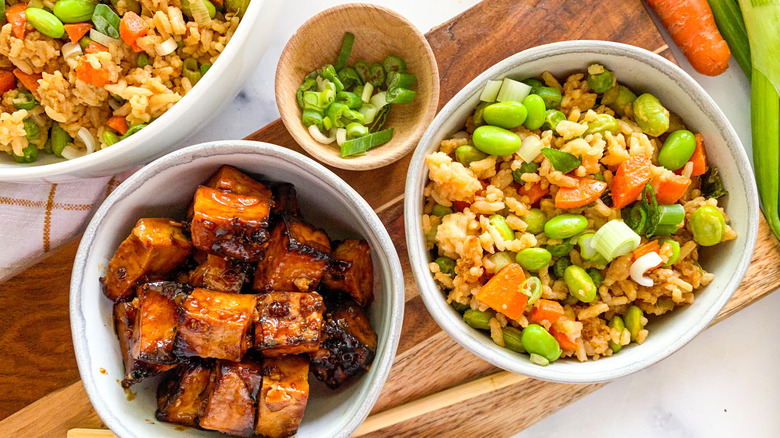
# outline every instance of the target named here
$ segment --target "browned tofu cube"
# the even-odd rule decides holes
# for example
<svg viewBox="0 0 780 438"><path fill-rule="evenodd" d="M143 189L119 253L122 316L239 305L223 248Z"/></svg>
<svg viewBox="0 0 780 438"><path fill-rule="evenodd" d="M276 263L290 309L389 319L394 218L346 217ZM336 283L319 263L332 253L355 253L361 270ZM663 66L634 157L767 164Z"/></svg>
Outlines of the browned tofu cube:
<svg viewBox="0 0 780 438"><path fill-rule="evenodd" d="M281 215L274 225L271 234L271 240L264 259L259 263L253 286L255 290L268 292L273 291L292 291L297 290L303 292L313 291L319 284L330 259L330 242L325 232L310 225L295 217L288 215Z"/></svg>
<svg viewBox="0 0 780 438"><path fill-rule="evenodd" d="M249 280L254 269L254 265L252 264L211 254L208 254L203 262L198 265L195 269L189 272L186 281L190 285L216 291L230 293L240 293Z"/></svg>
<svg viewBox="0 0 780 438"><path fill-rule="evenodd" d="M246 358L243 362L217 361L216 375L205 413L200 419L199 423L202 428L240 436L249 436L253 435L256 416L257 398L261 385L262 378L260 364Z"/></svg>
<svg viewBox="0 0 780 438"><path fill-rule="evenodd" d="M252 178L232 166L224 165L203 185L222 191L237 194L257 196L261 196L272 199L272 191L268 186Z"/></svg>
<svg viewBox="0 0 780 438"><path fill-rule="evenodd" d="M157 391L157 408L155 416L158 420L174 423L191 427L197 427L199 418L205 414L210 392L210 385L214 369L213 362L190 361L182 364L177 371L168 375L159 385Z"/></svg>
<svg viewBox="0 0 780 438"><path fill-rule="evenodd" d="M340 243L333 252L333 257L336 261L326 272L322 282L330 289L341 291L348 294L359 304L365 307L373 301L373 265L370 254L371 248L365 240L348 239Z"/></svg>
<svg viewBox="0 0 780 438"><path fill-rule="evenodd" d="M231 257L246 261L256 261L260 259L268 243L268 221L272 202L267 197L229 193L201 185L196 192L193 206L194 212L190 227L193 245L199 249L217 255Z"/></svg>
<svg viewBox="0 0 780 438"><path fill-rule="evenodd" d="M371 329L368 317L362 307L349 298L344 298L334 303L328 302L323 324L322 338L319 350L311 355L311 364L314 375L328 386L334 389L338 387L351 377L362 373L372 363L376 353L377 341L377 334Z"/></svg>
<svg viewBox="0 0 780 438"><path fill-rule="evenodd" d="M176 358L173 354L173 348L176 337L179 318L179 307L191 290L190 286L172 282L157 282L155 283L148 283L138 287L137 296L133 303L138 308L133 333L133 342L132 355L134 359L149 362L165 364L171 364L176 362Z"/></svg>
<svg viewBox="0 0 780 438"><path fill-rule="evenodd" d="M201 289L195 289L182 303L175 349L178 356L193 356L240 361L246 351L251 345L250 328L254 321L257 299L257 295L248 295L218 292Z"/></svg>
<svg viewBox="0 0 780 438"><path fill-rule="evenodd" d="M276 183L272 185L274 205L273 210L273 214L283 213L299 217L302 217L294 185L289 183Z"/></svg>
<svg viewBox="0 0 780 438"><path fill-rule="evenodd" d="M255 348L262 351L263 356L269 357L290 354L313 352L318 349L322 320L323 304L322 297L316 293L284 292L273 292L259 296L255 328Z"/></svg>
<svg viewBox="0 0 780 438"><path fill-rule="evenodd" d="M114 301L126 301L132 298L135 291L134 286L145 281L166 279L165 276L185 260L189 254L192 246L189 240L182 232L182 225L167 218L145 218L139 220L129 236L122 242L109 263L106 276L101 279L105 295Z"/></svg>
<svg viewBox="0 0 780 438"><path fill-rule="evenodd" d="M270 438L281 438L291 436L296 433L304 414L309 394L308 376L309 362L305 356L292 355L275 358L268 358L263 361L262 371L263 377L262 386L258 403L258 412L255 433Z"/></svg>
<svg viewBox="0 0 780 438"><path fill-rule="evenodd" d="M134 327L138 309L134 306L132 302L119 302L114 305L113 310L114 328L118 339L125 372L124 377L121 383L124 388L128 388L136 383L138 383L148 377L152 377L162 372L167 371L175 367L173 364L169 365L150 363L137 360L132 357L133 337Z"/></svg>

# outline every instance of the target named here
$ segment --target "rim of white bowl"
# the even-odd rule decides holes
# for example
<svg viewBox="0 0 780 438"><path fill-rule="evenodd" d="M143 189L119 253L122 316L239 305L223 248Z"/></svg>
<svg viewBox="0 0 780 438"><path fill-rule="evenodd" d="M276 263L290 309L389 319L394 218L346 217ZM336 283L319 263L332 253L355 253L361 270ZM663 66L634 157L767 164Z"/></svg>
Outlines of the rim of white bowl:
<svg viewBox="0 0 780 438"><path fill-rule="evenodd" d="M687 344L709 324L733 295L745 274L755 247L758 225L758 195L752 172L740 173L748 207L746 247L726 287L707 310L704 317L695 323L672 344L625 367L586 372L579 370L560 370L553 364L543 367L519 360L501 347L484 345L478 340L485 337L461 321L454 324L447 312L452 311L428 270L429 258L423 242L420 219L422 212L422 191L428 172L424 165L424 157L436 148L432 141L444 124L467 99L480 91L488 79L504 76L523 62L535 61L549 56L579 53L591 53L595 56L608 55L627 57L646 64L675 81L716 124L728 147L730 153L740 168L751 169L748 158L734 129L717 105L698 83L680 68L663 57L641 48L621 43L587 40L551 43L525 50L502 60L479 75L454 96L442 109L424 134L411 160L406 182L404 212L408 253L415 281L426 307L438 324L452 339L477 356L502 369L546 381L566 383L597 383L616 379L641 370L667 357Z"/></svg>
<svg viewBox="0 0 780 438"><path fill-rule="evenodd" d="M358 398L364 401L341 432L336 437L348 437L365 419L374 405L388 376L399 341L402 326L405 300L402 268L394 245L387 231L375 212L355 190L334 173L315 161L297 152L270 143L240 140L203 143L178 150L159 158L132 175L115 189L99 208L90 222L82 238L73 265L69 299L69 308L73 345L82 382L93 406L101 419L114 433L123 438L136 437L135 433L117 418L99 394L91 369L93 363L87 346L86 317L80 306L86 265L96 234L103 223L109 210L135 191L154 175L173 167L184 166L197 159L222 155L243 154L266 155L296 165L338 191L356 209L380 244L386 264L389 268L388 277L390 285L387 307L384 311L389 325L388 338L377 352L372 371L376 370L375 380L358 394Z"/></svg>
<svg viewBox="0 0 780 438"><path fill-rule="evenodd" d="M242 26L240 22L231 40L209 70L213 74L206 75L177 103L142 130L115 145L72 160L65 160L43 165L12 165L0 167L0 181L12 181L16 178L21 178L20 183L34 183L47 180L46 178L88 170L107 162L120 159L135 148L144 147L151 148L157 138L164 138L167 127L184 117L191 106L196 105L211 89L213 84L229 77L227 70L232 59L240 54L239 46L250 42L246 41L250 33L249 26ZM272 0L256 0L251 2L241 22L248 19L254 21L259 20L268 7L278 9L279 4ZM156 153L148 153L149 157L166 151L163 149L156 149Z"/></svg>

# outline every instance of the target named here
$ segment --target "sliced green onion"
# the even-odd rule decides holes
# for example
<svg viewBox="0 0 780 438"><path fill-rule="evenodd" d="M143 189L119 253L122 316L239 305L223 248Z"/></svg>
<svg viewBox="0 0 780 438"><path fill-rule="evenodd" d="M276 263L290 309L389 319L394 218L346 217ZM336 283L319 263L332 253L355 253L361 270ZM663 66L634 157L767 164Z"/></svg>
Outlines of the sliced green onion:
<svg viewBox="0 0 780 438"><path fill-rule="evenodd" d="M355 36L350 32L345 32L341 48L336 62L334 66L335 70L339 71L346 67L348 60L350 56Z"/></svg>
<svg viewBox="0 0 780 438"><path fill-rule="evenodd" d="M498 252L488 257L494 265L493 272L497 272L507 265L515 262L515 255L510 252L505 251L501 252Z"/></svg>
<svg viewBox="0 0 780 438"><path fill-rule="evenodd" d="M678 227L675 225L658 225L655 230L653 235L656 236L668 236L674 234L678 231Z"/></svg>
<svg viewBox="0 0 780 438"><path fill-rule="evenodd" d="M344 114L349 111L349 107L345 104L341 102L334 102L327 107L326 114L331 120L336 128L340 128L345 126L343 119Z"/></svg>
<svg viewBox="0 0 780 438"><path fill-rule="evenodd" d="M354 68L362 82L365 84L369 83L370 76L369 67L366 62L362 61L355 62Z"/></svg>
<svg viewBox="0 0 780 438"><path fill-rule="evenodd" d="M488 80L480 96L481 101L490 103L495 102L502 85L502 81L496 80Z"/></svg>
<svg viewBox="0 0 780 438"><path fill-rule="evenodd" d="M369 131L367 127L357 122L353 122L346 126L346 135L348 139L352 139L364 136L369 135Z"/></svg>
<svg viewBox="0 0 780 438"><path fill-rule="evenodd" d="M202 64L200 67L200 69L201 75L205 75L209 70L211 67L211 65L209 64Z"/></svg>
<svg viewBox="0 0 780 438"><path fill-rule="evenodd" d="M301 107L304 109L314 109L320 112L324 111L320 105L320 93L312 91L305 91L302 96L302 103Z"/></svg>
<svg viewBox="0 0 780 438"><path fill-rule="evenodd" d="M330 89L325 89L319 93L319 108L326 108L330 105L335 101L336 94L334 90Z"/></svg>
<svg viewBox="0 0 780 438"><path fill-rule="evenodd" d="M365 117L365 123L371 125L369 124L373 123L379 110L379 109L369 103L365 103L357 110Z"/></svg>
<svg viewBox="0 0 780 438"><path fill-rule="evenodd" d="M527 305L532 305L541 297L542 291L542 285L539 277L531 276L522 283L520 288L521 292L529 297Z"/></svg>
<svg viewBox="0 0 780 438"><path fill-rule="evenodd" d="M658 205L659 219L659 225L673 225L676 227L684 221L685 217L685 212L683 206L679 204L673 204L669 205Z"/></svg>
<svg viewBox="0 0 780 438"><path fill-rule="evenodd" d="M578 238L578 243L580 247L580 253L582 257L588 260L592 259L599 254L593 244L593 238L595 235L595 233L585 233Z"/></svg>
<svg viewBox="0 0 780 438"><path fill-rule="evenodd" d="M522 102L530 93L531 87L521 82L513 80L508 78L504 78L497 96L496 100L500 102L509 101Z"/></svg>
<svg viewBox="0 0 780 438"><path fill-rule="evenodd" d="M416 96L416 92L408 89L398 87L394 88L387 92L386 97L388 103L397 104L404 104L412 102Z"/></svg>
<svg viewBox="0 0 780 438"><path fill-rule="evenodd" d="M183 61L182 71L182 75L187 78L190 82L192 86L195 86L200 79L201 75L197 60L193 58L188 58Z"/></svg>
<svg viewBox="0 0 780 438"><path fill-rule="evenodd" d="M581 160L572 154L567 152L551 148L543 148L541 151L550 162L555 169L565 174L577 168L581 165Z"/></svg>
<svg viewBox="0 0 780 438"><path fill-rule="evenodd" d="M388 55L383 62L383 68L387 73L394 72L404 73L407 69L406 62L401 58L397 56L393 55Z"/></svg>
<svg viewBox="0 0 780 438"><path fill-rule="evenodd" d="M336 141L339 146L340 146L347 141L347 136L346 129L344 128L337 128L336 131Z"/></svg>
<svg viewBox="0 0 780 438"><path fill-rule="evenodd" d="M119 29L120 21L120 17L108 6L104 4L96 4L92 17L92 21L97 31L110 37L116 39L120 37Z"/></svg>
<svg viewBox="0 0 780 438"><path fill-rule="evenodd" d="M341 157L346 157L361 154L372 148L379 146L388 142L392 139L393 132L393 128L381 131L351 140L344 142L341 146Z"/></svg>
<svg viewBox="0 0 780 438"><path fill-rule="evenodd" d="M385 82L385 73L384 69L381 64L377 62L372 64L369 69L369 82L376 88L382 86Z"/></svg>
<svg viewBox="0 0 780 438"><path fill-rule="evenodd" d="M672 255L667 262L662 265L664 266L670 266L674 264L679 258L680 254L680 246L678 242L670 239L665 239L658 242L662 246L668 242L672 247Z"/></svg>
<svg viewBox="0 0 780 438"><path fill-rule="evenodd" d="M305 127L308 127L314 125L318 127L322 127L323 122L323 118L322 113L316 110L312 109L304 109L302 113L302 122Z"/></svg>
<svg viewBox="0 0 780 438"><path fill-rule="evenodd" d="M309 125L308 130L311 136L318 142L322 144L329 144L333 143L336 139L335 132L328 137L322 134L321 130L314 124L310 126Z"/></svg>
<svg viewBox="0 0 780 438"><path fill-rule="evenodd" d="M114 132L107 130L105 130L102 135L103 142L108 146L112 146L120 141L120 139Z"/></svg>
<svg viewBox="0 0 780 438"><path fill-rule="evenodd" d="M542 142L535 136L529 135L522 141L521 146L517 153L520 158L526 163L531 162L541 153L544 146Z"/></svg>
<svg viewBox="0 0 780 438"><path fill-rule="evenodd" d="M27 140L30 141L36 140L40 135L40 128L37 123L33 120L28 118L29 119L24 119L23 123L23 127L25 131Z"/></svg>
<svg viewBox="0 0 780 438"><path fill-rule="evenodd" d="M185 4L189 6L190 13L192 17L199 26L206 26L210 24L212 16L206 3L207 0L182 0L182 9L185 10ZM214 7L212 3L212 10Z"/></svg>
<svg viewBox="0 0 780 438"><path fill-rule="evenodd" d="M332 120L328 117L327 116L323 118L323 126L324 130L330 131L333 127L333 125Z"/></svg>
<svg viewBox="0 0 780 438"><path fill-rule="evenodd" d="M727 43L732 54L750 81L752 68L750 54L750 49L747 32L740 8L737 0L708 0L712 12L717 26L724 39Z"/></svg>
<svg viewBox="0 0 780 438"><path fill-rule="evenodd" d="M376 116L374 122L370 124L369 128L371 132L377 132L382 129L386 121L387 115L389 112L389 106L384 106L386 107L381 108Z"/></svg>
<svg viewBox="0 0 780 438"><path fill-rule="evenodd" d="M387 73L387 77L386 81L388 90L391 90L395 88L402 88L409 89L415 84L416 78L414 75L392 71Z"/></svg>
<svg viewBox="0 0 780 438"><path fill-rule="evenodd" d="M387 92L383 91L376 93L370 100L370 103L378 108L382 108L388 104L387 98Z"/></svg>
<svg viewBox="0 0 780 438"><path fill-rule="evenodd" d="M344 86L340 79L339 79L334 66L330 65L326 65L322 70L322 77L331 83L335 84L335 91L340 92L344 90Z"/></svg>
<svg viewBox="0 0 780 438"><path fill-rule="evenodd" d="M296 99L299 105L299 107L304 108L304 94L313 87L316 86L316 79L308 78L304 80L302 85L297 89L296 94Z"/></svg>
<svg viewBox="0 0 780 438"><path fill-rule="evenodd" d="M647 210L648 216L647 225L644 232L645 237L650 238L655 234L660 222L660 216L659 205L658 205L654 190L650 184L646 184L642 196L642 203ZM647 202L649 198L650 202Z"/></svg>
<svg viewBox="0 0 780 438"><path fill-rule="evenodd" d="M624 218L625 223L637 234L644 234L645 230L647 227L648 215L646 207L641 203L636 203L629 209L624 209L628 211Z"/></svg>
<svg viewBox="0 0 780 438"><path fill-rule="evenodd" d="M336 101L345 102L350 109L359 109L362 105L362 101L360 97L353 93L345 91L342 91L338 93L337 92Z"/></svg>
<svg viewBox="0 0 780 438"><path fill-rule="evenodd" d="M142 129L148 125L144 123L140 123L142 124L135 125L130 127L121 138L124 139L128 138Z"/></svg>
<svg viewBox="0 0 780 438"><path fill-rule="evenodd" d="M354 68L345 68L338 71L338 76L343 85L345 89L349 89L354 85L362 85L362 81L357 73Z"/></svg>
<svg viewBox="0 0 780 438"><path fill-rule="evenodd" d="M592 243L595 248L607 261L611 261L618 257L622 256L629 253L637 248L641 241L641 237L620 220L614 219L608 222L596 231Z"/></svg>
<svg viewBox="0 0 780 438"><path fill-rule="evenodd" d="M370 83L365 83L363 87L363 90L361 95L361 99L364 103L368 104L371 100L372 95L374 90L374 86Z"/></svg>
<svg viewBox="0 0 780 438"><path fill-rule="evenodd" d="M347 124L351 121L352 122L356 122L361 124L365 124L365 117L358 111L349 109L343 113L343 117L348 121L344 123Z"/></svg>
<svg viewBox="0 0 780 438"><path fill-rule="evenodd" d="M25 89L23 89L18 91L17 97L13 99L13 105L16 110L22 109L27 110L32 110L38 102L30 91Z"/></svg>

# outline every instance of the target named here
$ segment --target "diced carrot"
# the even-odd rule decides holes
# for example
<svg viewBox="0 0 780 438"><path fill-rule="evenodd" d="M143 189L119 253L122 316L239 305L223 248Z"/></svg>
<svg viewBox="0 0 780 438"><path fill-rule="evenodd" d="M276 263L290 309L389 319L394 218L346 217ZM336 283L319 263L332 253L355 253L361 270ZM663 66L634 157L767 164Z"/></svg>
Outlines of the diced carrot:
<svg viewBox="0 0 780 438"><path fill-rule="evenodd" d="M541 183L535 183L530 185L526 184L522 185L515 183L516 190L520 196L527 196L529 200L528 203L529 205L533 205L537 203L550 191L546 188L542 188Z"/></svg>
<svg viewBox="0 0 780 438"><path fill-rule="evenodd" d="M568 335L564 333L551 328L549 332L558 342L561 348L565 350L577 350L579 347L579 338L572 340Z"/></svg>
<svg viewBox="0 0 780 438"><path fill-rule="evenodd" d="M38 81L42 78L42 74L29 74L25 73L19 69L14 69L13 73L16 77L22 84L26 88L31 92L32 92L34 96L38 97L37 93L39 85Z"/></svg>
<svg viewBox="0 0 780 438"><path fill-rule="evenodd" d="M124 14L121 19L119 29L122 40L126 43L136 52L140 52L144 50L136 43L138 39L146 35L149 29L145 21L134 12L130 11Z"/></svg>
<svg viewBox="0 0 780 438"><path fill-rule="evenodd" d="M110 50L105 46L90 40L84 52L86 54L92 54L100 52L106 52Z"/></svg>
<svg viewBox="0 0 780 438"><path fill-rule="evenodd" d="M90 30L93 26L89 23L84 22L82 23L78 23L64 24L64 28L69 38L72 43L78 43Z"/></svg>
<svg viewBox="0 0 780 438"><path fill-rule="evenodd" d="M655 194L658 203L663 204L674 204L681 198L691 183L691 180L681 175L674 175L669 177L659 184Z"/></svg>
<svg viewBox="0 0 780 438"><path fill-rule="evenodd" d="M4 93L13 89L16 87L16 79L13 73L9 71L5 70L0 70L0 95L4 94Z"/></svg>
<svg viewBox="0 0 780 438"><path fill-rule="evenodd" d="M114 116L109 118L106 124L111 128L123 136L129 128L125 118L120 116Z"/></svg>
<svg viewBox="0 0 780 438"><path fill-rule="evenodd" d="M579 178L576 187L561 187L556 194L555 199L555 207L563 209L568 209L581 207L596 201L607 188L607 183L591 179L583 178Z"/></svg>
<svg viewBox="0 0 780 438"><path fill-rule="evenodd" d="M639 155L630 158L621 163L613 179L611 190L614 208L622 208L637 199L651 177L651 164L650 160L643 156Z"/></svg>
<svg viewBox="0 0 780 438"><path fill-rule="evenodd" d="M703 137L700 133L695 133L696 142L696 146L693 154L690 160L693 164L693 168L691 176L698 176L703 175L706 171L706 154L704 146Z"/></svg>
<svg viewBox="0 0 780 438"><path fill-rule="evenodd" d="M461 201L453 201L453 206L457 212L462 212L467 208L469 208L471 204L467 202Z"/></svg>
<svg viewBox="0 0 780 438"><path fill-rule="evenodd" d="M555 301L544 299L539 299L534 305L529 321L533 323L538 323L542 321L547 321L551 324L554 324L558 319L564 315L564 310L561 304Z"/></svg>
<svg viewBox="0 0 780 438"><path fill-rule="evenodd" d="M13 32L16 38L24 40L27 23L25 12L27 7L26 3L20 2L6 9L6 17L8 22L11 23Z"/></svg>
<svg viewBox="0 0 780 438"><path fill-rule="evenodd" d="M641 257L649 253L653 252L660 253L660 245L658 240L653 240L639 247L632 252L632 261L635 261Z"/></svg>
<svg viewBox="0 0 780 438"><path fill-rule="evenodd" d="M85 82L98 87L102 87L110 82L108 70L103 68L94 68L90 62L88 62L82 57L79 61L76 68L77 78Z"/></svg>
<svg viewBox="0 0 780 438"><path fill-rule="evenodd" d="M521 292L521 286L525 279L525 275L521 266L516 263L510 263L504 267L484 284L476 294L476 298L496 311L499 312L512 319L517 319L521 317L528 301L528 296Z"/></svg>

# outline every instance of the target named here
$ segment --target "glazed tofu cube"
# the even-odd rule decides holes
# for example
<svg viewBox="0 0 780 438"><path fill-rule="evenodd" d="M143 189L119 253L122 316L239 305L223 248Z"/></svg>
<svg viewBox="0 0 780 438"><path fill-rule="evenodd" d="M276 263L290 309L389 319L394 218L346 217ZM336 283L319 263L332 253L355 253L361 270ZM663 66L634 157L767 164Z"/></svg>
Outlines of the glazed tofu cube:
<svg viewBox="0 0 780 438"><path fill-rule="evenodd" d="M182 303L175 349L178 356L193 356L240 361L246 351L252 344L249 330L253 323L258 296L210 291L205 289L195 289Z"/></svg>
<svg viewBox="0 0 780 438"><path fill-rule="evenodd" d="M361 306L366 307L373 299L373 265L370 254L371 250L367 242L362 240L349 239L340 243L333 252L333 257L337 263L333 263L326 272L324 277L323 282L329 289L341 291L349 295Z"/></svg>
<svg viewBox="0 0 780 438"><path fill-rule="evenodd" d="M273 214L283 213L298 217L302 217L299 205L298 203L296 191L293 184L287 183L276 183L272 185L274 205L273 210Z"/></svg>
<svg viewBox="0 0 780 438"><path fill-rule="evenodd" d="M155 416L158 420L169 422L191 427L197 427L199 418L205 414L209 398L209 391L215 364L211 362L192 361L183 363L175 373L170 373L159 385L157 391L157 408Z"/></svg>
<svg viewBox="0 0 780 438"><path fill-rule="evenodd" d="M224 165L203 185L222 191L236 194L256 196L260 196L271 199L272 197L272 191L268 186L250 177L232 166Z"/></svg>
<svg viewBox="0 0 780 438"><path fill-rule="evenodd" d="M267 197L229 193L201 185L196 192L193 207L193 215L190 227L193 245L199 249L217 255L230 257L246 261L256 261L260 259L268 242L268 221L272 202Z"/></svg>
<svg viewBox="0 0 780 438"><path fill-rule="evenodd" d="M140 382L146 378L151 377L176 367L176 365L167 365L144 362L134 359L132 355L133 337L134 327L138 309L134 306L132 302L119 302L114 305L113 310L114 328L118 339L125 372L124 377L121 383L124 388L128 388L133 385Z"/></svg>
<svg viewBox="0 0 780 438"><path fill-rule="evenodd" d="M148 283L138 287L137 296L132 303L138 308L134 326L132 355L134 359L149 362L165 364L171 364L176 362L176 358L173 354L173 348L176 337L179 318L179 307L191 290L190 286L172 282L158 282L154 283Z"/></svg>
<svg viewBox="0 0 780 438"><path fill-rule="evenodd" d="M101 279L105 295L114 301L126 301L132 299L135 291L134 286L145 281L167 279L165 275L172 271L187 258L190 253L192 246L189 240L182 232L182 225L168 218L145 218L139 220L129 236L122 242L109 263L106 276Z"/></svg>
<svg viewBox="0 0 780 438"><path fill-rule="evenodd" d="M275 358L268 358L263 361L262 371L263 375L262 387L258 403L258 412L255 433L270 438L281 438L291 436L296 433L304 414L309 394L308 376L309 362L305 356L292 355Z"/></svg>
<svg viewBox="0 0 780 438"><path fill-rule="evenodd" d="M246 358L243 362L217 361L216 370L216 375L205 413L200 419L199 423L202 428L240 436L249 436L253 435L256 416L257 398L261 385L262 378L260 364Z"/></svg>
<svg viewBox="0 0 780 438"><path fill-rule="evenodd" d="M292 291L297 290L303 292L313 291L319 284L330 259L330 242L325 232L310 225L295 217L288 215L281 215L274 225L271 234L271 240L264 259L259 263L253 286L255 290L268 292L273 291Z"/></svg>
<svg viewBox="0 0 780 438"><path fill-rule="evenodd" d="M362 307L349 298L345 298L332 304L328 302L323 324L322 338L319 350L311 355L311 364L314 375L328 386L334 389L338 387L351 377L359 374L366 370L375 357L377 344L377 336L370 326L369 320Z"/></svg>
<svg viewBox="0 0 780 438"><path fill-rule="evenodd" d="M203 262L198 265L195 269L191 271L187 277L186 282L193 286L221 292L232 293L240 293L249 280L254 270L254 265L233 259L227 259L223 257L211 254L208 254Z"/></svg>
<svg viewBox="0 0 780 438"><path fill-rule="evenodd" d="M255 328L255 348L262 351L263 356L269 357L290 354L313 352L318 349L322 320L323 304L322 297L316 293L282 292L272 292L259 296L258 301Z"/></svg>

